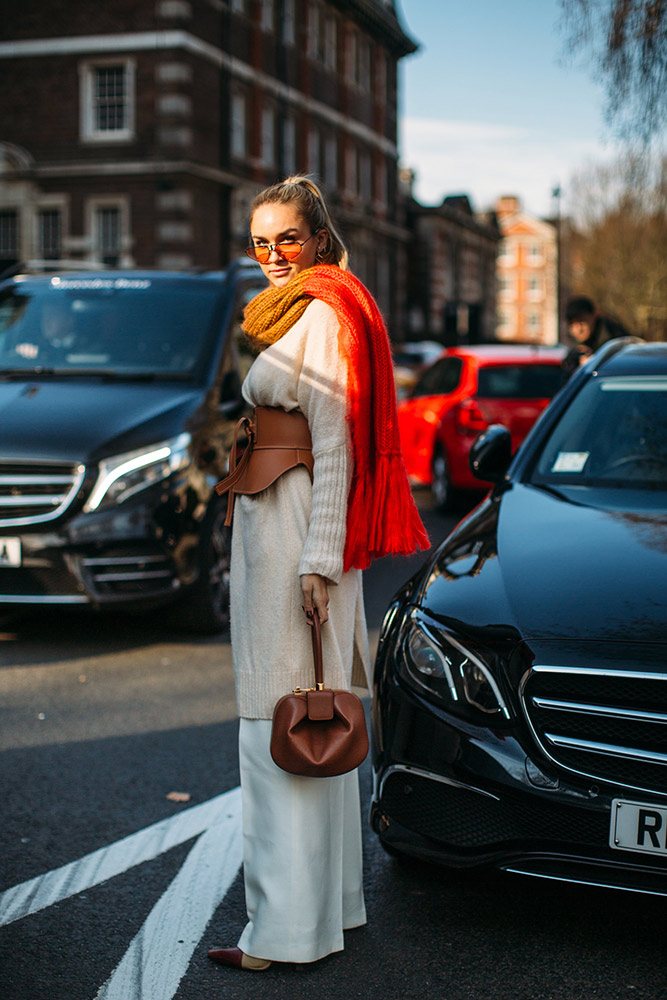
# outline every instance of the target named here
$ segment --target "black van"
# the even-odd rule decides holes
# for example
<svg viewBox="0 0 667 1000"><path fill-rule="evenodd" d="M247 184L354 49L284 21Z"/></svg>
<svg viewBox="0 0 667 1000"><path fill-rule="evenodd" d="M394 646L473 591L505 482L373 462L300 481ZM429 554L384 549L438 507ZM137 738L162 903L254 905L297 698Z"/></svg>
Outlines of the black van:
<svg viewBox="0 0 667 1000"><path fill-rule="evenodd" d="M229 531L224 526L225 507L212 488L226 473L226 460L235 422L245 410L239 387L251 360L238 337L241 308L266 282L251 262L237 262L224 272L191 273L135 271L55 272L41 275L17 274L0 284L0 611L7 612L20 606L87 605L97 608L139 609L177 601L183 624L199 631L224 629L228 619Z"/></svg>

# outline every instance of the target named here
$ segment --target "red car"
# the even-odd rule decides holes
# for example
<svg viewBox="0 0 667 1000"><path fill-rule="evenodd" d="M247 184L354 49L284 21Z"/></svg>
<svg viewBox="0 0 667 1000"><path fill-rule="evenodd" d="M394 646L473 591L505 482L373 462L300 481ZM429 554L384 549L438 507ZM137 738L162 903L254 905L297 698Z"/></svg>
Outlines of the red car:
<svg viewBox="0 0 667 1000"><path fill-rule="evenodd" d="M562 383L560 365L565 353L564 348L515 345L480 345L448 349L422 374L408 399L401 402L398 409L399 426L404 457L408 473L412 483L431 486L436 505L443 510L448 506L456 490L478 490L481 484L470 472L467 458L471 445L479 433L493 423L501 423L511 431L513 452L520 445L535 421Z"/></svg>

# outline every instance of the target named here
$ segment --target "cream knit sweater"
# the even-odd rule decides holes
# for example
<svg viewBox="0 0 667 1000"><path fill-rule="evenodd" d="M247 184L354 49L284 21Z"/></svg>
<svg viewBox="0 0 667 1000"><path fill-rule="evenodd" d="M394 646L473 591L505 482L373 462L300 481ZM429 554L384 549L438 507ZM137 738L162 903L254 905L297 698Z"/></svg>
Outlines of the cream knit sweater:
<svg viewBox="0 0 667 1000"><path fill-rule="evenodd" d="M291 470L261 494L236 498L232 543L231 588L231 634L239 714L246 718L271 718L276 700L297 686L312 686L313 674L310 630L303 612L299 575L316 572L330 580L330 618L322 629L325 685L348 688L351 682L370 685L368 645L360 570L343 573L347 502L351 472L351 452L346 420L347 368L338 351L338 322L335 312L325 303L314 299L291 331L257 357L243 385L243 395L251 405L279 406L287 410L298 408L307 417L311 433L314 459L313 484L303 466Z"/></svg>

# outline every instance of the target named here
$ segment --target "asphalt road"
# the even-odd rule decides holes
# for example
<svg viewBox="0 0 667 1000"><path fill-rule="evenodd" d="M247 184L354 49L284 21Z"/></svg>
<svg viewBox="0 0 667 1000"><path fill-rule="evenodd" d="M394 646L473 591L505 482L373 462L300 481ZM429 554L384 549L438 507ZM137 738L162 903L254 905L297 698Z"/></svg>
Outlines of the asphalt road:
<svg viewBox="0 0 667 1000"><path fill-rule="evenodd" d="M369 828L365 829L365 883L369 925L346 935L346 950L310 967L274 966L263 974L240 973L216 966L205 958L208 946L235 944L244 922L243 886L239 871L237 737L230 649L225 637L192 640L171 630L167 611L148 620L55 613L34 615L0 629L0 893L0 919L12 920L0 928L0 1000L224 1000L381 997L385 1000L426 997L447 1000L577 1000L628 998L660 999L667 996L667 961L662 927L666 900L507 876L464 877L399 864L383 854ZM366 602L372 641L390 596L420 560L382 560L366 574ZM434 542L454 523L430 512L426 495L419 497ZM368 762L362 770L362 793L368 802L370 780Z"/></svg>

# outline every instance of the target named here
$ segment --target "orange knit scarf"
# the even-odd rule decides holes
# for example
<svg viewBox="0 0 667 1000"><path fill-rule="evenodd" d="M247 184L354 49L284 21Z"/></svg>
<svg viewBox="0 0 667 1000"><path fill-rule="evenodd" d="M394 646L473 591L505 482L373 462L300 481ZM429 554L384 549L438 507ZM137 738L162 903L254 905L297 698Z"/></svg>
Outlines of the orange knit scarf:
<svg viewBox="0 0 667 1000"><path fill-rule="evenodd" d="M429 541L412 496L400 448L390 346L385 325L375 301L360 281L348 272L332 265L319 265L300 272L283 288L268 288L253 299L246 308L243 329L254 340L268 346L285 334L301 316L313 298L321 299L335 310L340 324L339 348L348 368L348 424L354 460L353 473L348 502L344 569L368 567L373 559L390 554L407 554L429 547Z"/></svg>

